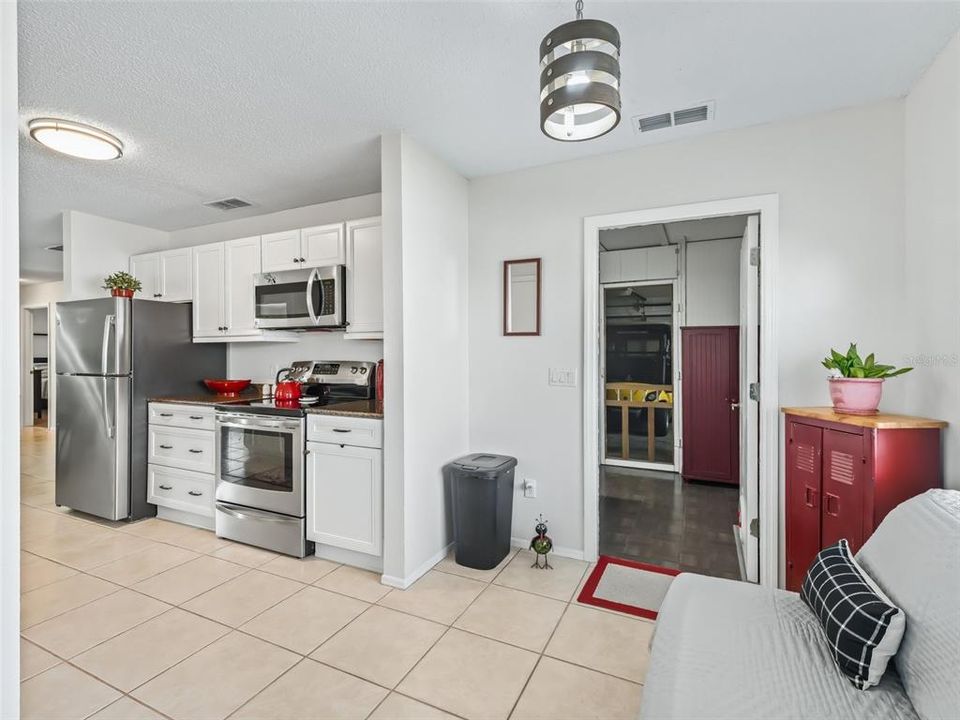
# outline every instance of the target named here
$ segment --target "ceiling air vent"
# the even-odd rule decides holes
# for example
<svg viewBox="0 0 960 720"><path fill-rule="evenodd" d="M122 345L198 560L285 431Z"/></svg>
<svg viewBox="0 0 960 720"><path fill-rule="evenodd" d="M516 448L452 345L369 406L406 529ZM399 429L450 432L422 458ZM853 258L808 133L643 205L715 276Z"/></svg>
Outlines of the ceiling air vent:
<svg viewBox="0 0 960 720"><path fill-rule="evenodd" d="M63 252L63 245L61 244L57 245L48 246L44 249L51 251L58 252Z"/></svg>
<svg viewBox="0 0 960 720"><path fill-rule="evenodd" d="M232 197L203 203L203 205L209 207L225 211L248 207L249 207L253 204L251 203L236 197Z"/></svg>
<svg viewBox="0 0 960 720"><path fill-rule="evenodd" d="M633 121L635 132L642 133L690 124L709 121L713 120L715 105L713 100L696 106L650 116L634 116Z"/></svg>

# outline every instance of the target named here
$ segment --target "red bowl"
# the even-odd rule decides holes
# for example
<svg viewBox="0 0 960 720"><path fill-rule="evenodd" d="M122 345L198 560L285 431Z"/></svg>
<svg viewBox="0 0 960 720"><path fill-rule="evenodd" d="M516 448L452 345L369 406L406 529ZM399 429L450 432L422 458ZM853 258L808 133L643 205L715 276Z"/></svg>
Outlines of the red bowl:
<svg viewBox="0 0 960 720"><path fill-rule="evenodd" d="M243 380L205 379L203 381L207 388L221 396L230 397L236 397L251 384L251 380L247 379Z"/></svg>

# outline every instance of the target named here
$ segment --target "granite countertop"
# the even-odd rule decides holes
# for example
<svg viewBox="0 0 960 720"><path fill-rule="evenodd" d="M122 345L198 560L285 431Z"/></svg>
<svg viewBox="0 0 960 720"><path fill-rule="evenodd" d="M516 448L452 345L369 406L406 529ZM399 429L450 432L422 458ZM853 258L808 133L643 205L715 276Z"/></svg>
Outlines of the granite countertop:
<svg viewBox="0 0 960 720"><path fill-rule="evenodd" d="M309 407L305 409L308 414L316 414L379 419L383 419L383 407L382 402L375 400L357 400L355 401L339 403L331 406L315 407Z"/></svg>
<svg viewBox="0 0 960 720"><path fill-rule="evenodd" d="M246 391L235 397L228 397L214 394L209 392L205 393L200 392L190 395L168 396L158 396L148 398L148 402L157 402L177 404L208 406L241 402L253 399L258 399L262 397L259 391L250 392Z"/></svg>

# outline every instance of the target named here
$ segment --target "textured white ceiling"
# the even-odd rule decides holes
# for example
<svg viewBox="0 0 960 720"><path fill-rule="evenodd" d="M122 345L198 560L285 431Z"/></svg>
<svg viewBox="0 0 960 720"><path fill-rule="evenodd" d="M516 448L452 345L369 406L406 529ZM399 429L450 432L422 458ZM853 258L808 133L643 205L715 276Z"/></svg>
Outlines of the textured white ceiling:
<svg viewBox="0 0 960 720"><path fill-rule="evenodd" d="M572 18L572 2L312 3L22 2L20 8L20 92L23 122L37 115L61 116L94 124L121 136L127 147L124 159L106 164L67 159L21 139L21 225L24 275L58 276L61 257L41 248L60 242L60 210L75 209L163 229L178 229L379 190L379 133L400 128L431 147L468 178L678 138L670 131L637 137L627 121L601 140L565 145L542 137L538 127L538 44L547 30ZM586 2L586 15L612 21L621 31L624 117L685 107L702 100L717 100L716 120L709 126L683 128L684 135L731 128L902 95L960 24L957 3L680 3ZM238 195L256 206L226 214L200 206L203 201Z"/></svg>

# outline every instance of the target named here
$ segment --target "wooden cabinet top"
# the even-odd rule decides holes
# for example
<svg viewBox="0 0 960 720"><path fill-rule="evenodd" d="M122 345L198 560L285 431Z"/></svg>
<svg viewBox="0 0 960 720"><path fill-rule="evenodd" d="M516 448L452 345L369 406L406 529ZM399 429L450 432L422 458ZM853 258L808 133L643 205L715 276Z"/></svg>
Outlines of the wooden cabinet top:
<svg viewBox="0 0 960 720"><path fill-rule="evenodd" d="M875 415L863 416L837 413L832 407L782 407L781 412L787 415L809 418L818 420L874 429L907 429L944 428L949 424L945 421L897 414L879 413Z"/></svg>

